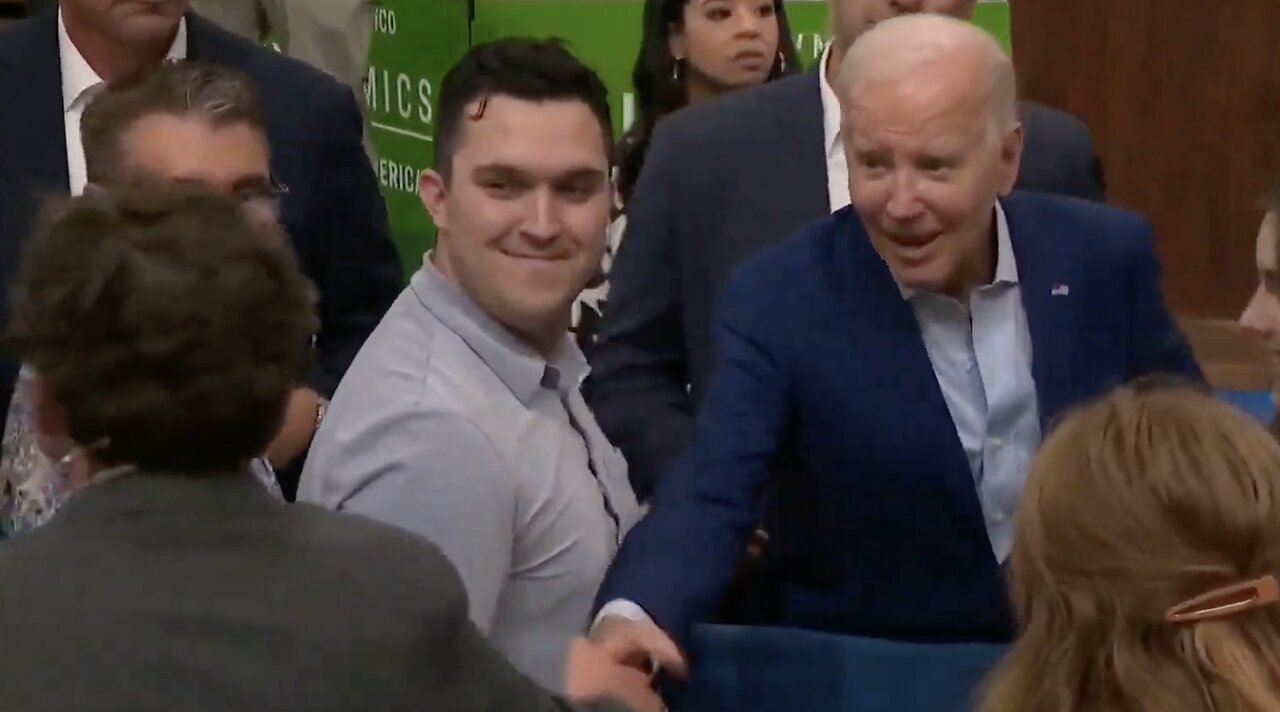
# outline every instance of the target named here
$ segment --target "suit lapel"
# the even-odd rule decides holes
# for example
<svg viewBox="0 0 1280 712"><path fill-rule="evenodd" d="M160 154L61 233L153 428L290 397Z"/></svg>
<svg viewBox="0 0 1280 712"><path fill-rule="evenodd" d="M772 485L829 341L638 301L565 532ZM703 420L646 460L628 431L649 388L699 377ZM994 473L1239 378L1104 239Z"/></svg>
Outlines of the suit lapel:
<svg viewBox="0 0 1280 712"><path fill-rule="evenodd" d="M66 195L70 184L66 144L57 25L57 13L47 13L18 28L8 37L10 44L4 57L11 66L3 75L0 93L10 107L22 106L21 110L3 111L8 119L0 119L0 181L28 195Z"/></svg>
<svg viewBox="0 0 1280 712"><path fill-rule="evenodd" d="M1073 342L1069 335L1075 333L1079 295L1072 295L1071 260L1064 259L1055 247L1056 237L1031 206L1012 196L1002 200L1009 226L1010 238L1017 263L1022 299L1028 322L1032 345L1032 373L1036 388L1042 433L1047 431L1049 417L1060 412L1069 400L1074 360Z"/></svg>
<svg viewBox="0 0 1280 712"><path fill-rule="evenodd" d="M777 185L777 192L767 197L767 203L787 213L787 222L802 225L829 215L830 209L819 72L814 69L794 79L772 107L777 128L776 143L767 154L767 160L774 166L768 171L784 179Z"/></svg>
<svg viewBox="0 0 1280 712"><path fill-rule="evenodd" d="M891 397L906 408L918 411L919 417L909 426L919 434L918 443L922 452L935 452L945 466L921 476L941 476L977 532L986 537L983 515L971 468L929 355L914 308L903 297L887 265L871 244L870 239L852 207L838 212L838 223L848 239L842 240L851 257L836 262L850 267L837 277L848 304L857 315L856 323L861 324L863 345L880 344L880 348L855 349L862 368L877 370L875 380L884 384Z"/></svg>

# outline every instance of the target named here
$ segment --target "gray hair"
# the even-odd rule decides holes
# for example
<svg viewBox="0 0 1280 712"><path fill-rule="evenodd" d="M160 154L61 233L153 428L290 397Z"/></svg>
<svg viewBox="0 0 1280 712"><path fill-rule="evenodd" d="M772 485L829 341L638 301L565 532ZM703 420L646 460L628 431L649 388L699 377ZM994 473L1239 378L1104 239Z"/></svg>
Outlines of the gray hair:
<svg viewBox="0 0 1280 712"><path fill-rule="evenodd" d="M847 98L863 79L887 80L896 78L923 65L938 61L958 52L969 51L981 52L985 65L992 134L997 137L1012 131L1019 123L1016 74L1011 60L993 36L969 22L938 14L913 14L893 18L880 23L859 37L847 52L837 75L836 87L842 98Z"/></svg>
<svg viewBox="0 0 1280 712"><path fill-rule="evenodd" d="M238 123L245 123L265 134L265 122L256 88L247 76L233 69L194 61L164 63L157 69L110 86L87 105L81 121L81 136L89 181L98 183L118 175L122 165L121 138L139 119L158 114L199 117L218 127Z"/></svg>

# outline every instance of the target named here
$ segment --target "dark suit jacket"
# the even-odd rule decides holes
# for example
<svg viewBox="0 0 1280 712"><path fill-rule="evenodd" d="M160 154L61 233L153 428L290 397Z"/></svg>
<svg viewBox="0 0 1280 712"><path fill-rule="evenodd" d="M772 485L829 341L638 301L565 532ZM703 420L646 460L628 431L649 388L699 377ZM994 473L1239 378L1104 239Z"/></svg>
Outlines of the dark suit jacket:
<svg viewBox="0 0 1280 712"><path fill-rule="evenodd" d="M809 72L688 108L663 120L656 129L635 194L627 207L628 227L610 277L610 292L592 352L592 374L586 396L604 430L626 456L638 495L649 494L657 477L689 443L696 407L704 398L715 360L711 337L716 301L734 269L749 257L830 213L818 72ZM1074 117L1042 105L1024 104L1025 147L1018 188L1103 200L1101 172L1086 126Z"/></svg>
<svg viewBox="0 0 1280 712"><path fill-rule="evenodd" d="M757 521L768 484L770 542L764 566L768 604L753 622L878 637L928 641L1007 640L1013 625L970 468L914 315L852 209L848 207L748 261L725 292L717 336L723 359L699 418L693 447L659 487L650 512L630 533L600 593L600 602L629 598L676 635L706 617L726 584ZM1063 412L1128 380L1157 372L1202 379L1196 361L1165 307L1149 227L1137 215L1075 199L1017 193L1003 200L1032 344L1032 370L1043 433ZM770 477L770 459L788 446L804 454L799 466L782 477Z"/></svg>
<svg viewBox="0 0 1280 712"><path fill-rule="evenodd" d="M352 359L402 287L402 269L389 236L385 205L362 142L363 120L351 90L320 71L231 34L193 14L187 14L189 57L234 68L248 74L260 91L272 153L272 170L290 190L283 203L281 216L306 274L319 288L321 329L317 342L316 364L308 383L323 395L331 395ZM28 237L43 198L67 195L69 185L62 103L56 13L49 13L0 30L0 129L0 329L6 328L9 315L9 288L18 265L21 246ZM7 410L18 365L10 356L0 357L0 419Z"/></svg>
<svg viewBox="0 0 1280 712"><path fill-rule="evenodd" d="M137 474L85 488L43 528L0 545L0 688L6 709L57 712L88 710L270 710L277 712L432 710L467 712L546 711L568 709L519 673L485 641L468 617L466 594L460 579L440 550L406 532L359 517L277 502L249 474L234 473L202 479Z"/></svg>

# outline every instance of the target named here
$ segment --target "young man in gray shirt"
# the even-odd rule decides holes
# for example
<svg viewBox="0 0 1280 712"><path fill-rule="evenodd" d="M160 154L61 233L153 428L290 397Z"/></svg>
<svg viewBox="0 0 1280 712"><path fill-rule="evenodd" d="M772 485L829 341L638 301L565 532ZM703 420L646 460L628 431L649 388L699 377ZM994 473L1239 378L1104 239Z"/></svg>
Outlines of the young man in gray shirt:
<svg viewBox="0 0 1280 712"><path fill-rule="evenodd" d="M612 201L609 160L612 132L605 88L598 77L554 41L506 40L474 47L443 80L436 137L437 170L423 173L420 193L439 230L438 245L360 352L337 392L313 444L298 499L365 515L419 533L444 550L466 582L474 621L517 667L548 688L560 689L569 642L586 629L595 593L622 539L641 513L627 476L626 463L601 432L579 392L588 365L568 332L572 302L600 267Z"/></svg>

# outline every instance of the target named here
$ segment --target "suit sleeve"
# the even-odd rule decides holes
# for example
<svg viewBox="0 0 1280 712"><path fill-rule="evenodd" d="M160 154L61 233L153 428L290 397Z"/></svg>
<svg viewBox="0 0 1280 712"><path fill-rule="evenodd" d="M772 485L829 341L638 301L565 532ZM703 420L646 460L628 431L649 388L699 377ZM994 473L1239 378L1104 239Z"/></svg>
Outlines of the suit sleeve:
<svg viewBox="0 0 1280 712"><path fill-rule="evenodd" d="M678 148L660 128L655 136L627 213L627 227L610 276L610 287L591 357L592 375L584 390L590 405L605 433L627 458L633 487L641 501L649 498L660 476L689 445L694 425L681 308L679 251L678 201L696 198L679 194L680 172L690 168L681 164Z"/></svg>
<svg viewBox="0 0 1280 712"><path fill-rule="evenodd" d="M1150 227L1139 219L1132 246L1125 262L1128 272L1128 302L1131 312L1129 380L1153 374L1181 376L1202 383L1204 377L1187 340L1172 317L1165 302L1161 279L1161 270L1155 250Z"/></svg>
<svg viewBox="0 0 1280 712"><path fill-rule="evenodd" d="M363 144L363 120L353 94L335 83L329 107L312 109L321 115L317 125L321 155L316 158L317 211L307 222L307 243L324 246L324 251L315 257L316 269L312 276L319 291L320 330L316 340L316 360L307 385L329 398L361 347L402 289L403 274L397 251L391 241L385 204Z"/></svg>
<svg viewBox="0 0 1280 712"><path fill-rule="evenodd" d="M740 276L726 293L718 335L722 359L698 421L697 437L689 451L660 484L650 512L630 533L597 599L598 607L620 598L638 604L657 624L678 638L684 638L691 624L704 619L720 600L761 514L763 493L783 428L793 410L788 374L778 356L785 345L767 335L777 316L769 313L768 289Z"/></svg>

